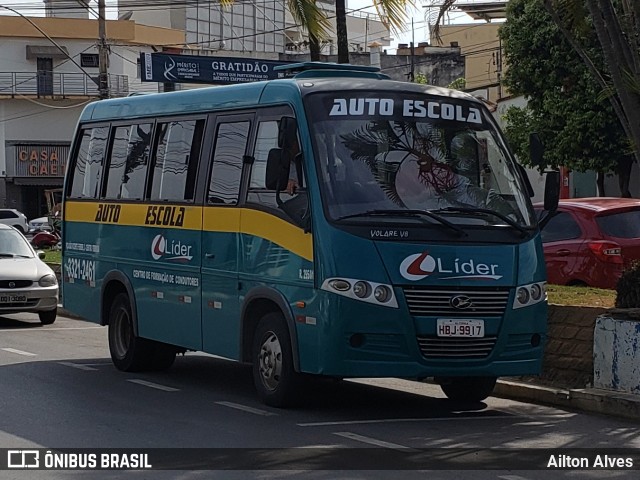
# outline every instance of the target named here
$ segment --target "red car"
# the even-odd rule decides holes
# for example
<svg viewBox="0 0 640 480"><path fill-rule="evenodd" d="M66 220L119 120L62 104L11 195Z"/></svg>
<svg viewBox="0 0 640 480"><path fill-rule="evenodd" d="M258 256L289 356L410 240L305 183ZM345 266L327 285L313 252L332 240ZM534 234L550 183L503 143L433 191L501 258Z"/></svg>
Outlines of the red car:
<svg viewBox="0 0 640 480"><path fill-rule="evenodd" d="M624 268L640 258L640 200L636 199L595 197L591 198L561 199L557 213L542 229L542 238L547 270L548 282L552 284L571 285L585 285L599 288L614 289ZM534 208L540 213L543 207L537 203Z"/></svg>

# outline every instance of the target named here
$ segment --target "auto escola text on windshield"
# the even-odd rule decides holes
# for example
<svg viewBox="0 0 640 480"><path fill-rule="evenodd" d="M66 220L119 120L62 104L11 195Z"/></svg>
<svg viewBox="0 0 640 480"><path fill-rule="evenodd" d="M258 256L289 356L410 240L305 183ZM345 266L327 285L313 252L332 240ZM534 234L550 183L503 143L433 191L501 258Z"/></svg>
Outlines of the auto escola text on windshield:
<svg viewBox="0 0 640 480"><path fill-rule="evenodd" d="M473 107L442 102L408 99L401 100L401 111L402 117L425 118L462 122L478 124L483 124L480 109ZM389 98L335 98L329 116L363 116L368 115L393 116L397 106L400 102Z"/></svg>

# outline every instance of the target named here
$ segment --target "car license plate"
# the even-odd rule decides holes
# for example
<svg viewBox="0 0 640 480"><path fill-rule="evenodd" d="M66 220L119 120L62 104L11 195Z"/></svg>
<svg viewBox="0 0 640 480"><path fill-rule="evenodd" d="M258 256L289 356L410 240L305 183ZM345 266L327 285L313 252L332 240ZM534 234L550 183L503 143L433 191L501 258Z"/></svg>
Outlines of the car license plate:
<svg viewBox="0 0 640 480"><path fill-rule="evenodd" d="M466 337L470 338L479 337L484 337L484 320L459 319L437 319L437 337Z"/></svg>
<svg viewBox="0 0 640 480"><path fill-rule="evenodd" d="M25 302L28 300L27 299L26 295L1 295L0 298L0 303L12 303Z"/></svg>

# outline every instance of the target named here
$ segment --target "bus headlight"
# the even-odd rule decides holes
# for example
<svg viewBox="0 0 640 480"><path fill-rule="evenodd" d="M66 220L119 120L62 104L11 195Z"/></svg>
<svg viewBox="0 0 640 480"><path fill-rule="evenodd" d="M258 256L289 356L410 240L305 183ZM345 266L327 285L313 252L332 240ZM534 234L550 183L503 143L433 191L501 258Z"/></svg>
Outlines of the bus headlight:
<svg viewBox="0 0 640 480"><path fill-rule="evenodd" d="M351 284L348 282L344 280L338 279L336 279L329 282L329 284L334 290L342 292L347 291L351 288Z"/></svg>
<svg viewBox="0 0 640 480"><path fill-rule="evenodd" d="M368 297L371 293L371 287L369 283L363 281L359 281L354 284L354 285L353 289L354 293L358 298L362 299Z"/></svg>
<svg viewBox="0 0 640 480"><path fill-rule="evenodd" d="M385 285L381 285L377 287L376 287L374 291L374 297L381 303L386 303L390 299L392 295L392 291L386 286Z"/></svg>
<svg viewBox="0 0 640 480"><path fill-rule="evenodd" d="M359 279L341 278L330 278L323 282L321 289L330 292L356 300L392 308L398 308L397 301L393 289L390 285L373 282Z"/></svg>
<svg viewBox="0 0 640 480"><path fill-rule="evenodd" d="M513 309L521 308L536 304L547 300L545 281L536 283L520 286L516 290L516 294L513 305Z"/></svg>

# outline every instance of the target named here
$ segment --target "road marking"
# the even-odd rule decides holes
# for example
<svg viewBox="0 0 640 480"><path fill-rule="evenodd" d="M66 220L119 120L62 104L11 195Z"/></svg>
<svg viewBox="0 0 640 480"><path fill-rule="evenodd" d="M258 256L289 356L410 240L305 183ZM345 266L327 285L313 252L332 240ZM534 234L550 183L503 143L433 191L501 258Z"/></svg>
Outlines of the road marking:
<svg viewBox="0 0 640 480"><path fill-rule="evenodd" d="M450 417L428 418L408 418L386 419L359 420L349 421L332 421L328 422L300 423L296 426L303 427L330 426L347 425L370 424L405 422L425 422L440 421L463 420L492 420L504 418L513 418L515 415L494 415L492 416L468 416Z"/></svg>
<svg viewBox="0 0 640 480"><path fill-rule="evenodd" d="M0 332L40 332L44 331L47 332L55 330L81 330L96 329L100 329L104 327L100 326L96 326L94 327L56 327L48 328L50 327L36 328L33 327L29 328L7 329L0 329Z"/></svg>
<svg viewBox="0 0 640 480"><path fill-rule="evenodd" d="M37 356L37 354L23 351L11 348L3 348L1 349L7 352L25 356Z"/></svg>
<svg viewBox="0 0 640 480"><path fill-rule="evenodd" d="M251 413L258 415L267 416L275 416L279 414L254 408L240 404L235 403L231 402L222 401L220 402L216 402L214 403L232 408L243 411Z"/></svg>
<svg viewBox="0 0 640 480"><path fill-rule="evenodd" d="M70 362L57 362L61 365L87 371L97 371L97 369L84 364L78 364Z"/></svg>
<svg viewBox="0 0 640 480"><path fill-rule="evenodd" d="M179 389L158 384L138 379L127 379L129 382L141 385L160 390L170 392L179 391Z"/></svg>
<svg viewBox="0 0 640 480"><path fill-rule="evenodd" d="M505 476L501 476L497 477L497 478L505 480L528 480L526 479L528 478L517 475L503 475Z"/></svg>
<svg viewBox="0 0 640 480"><path fill-rule="evenodd" d="M372 438L363 436L350 432L332 432L336 435L350 439L356 441L373 445L380 447L387 448L395 450L407 451L416 450L409 447Z"/></svg>

